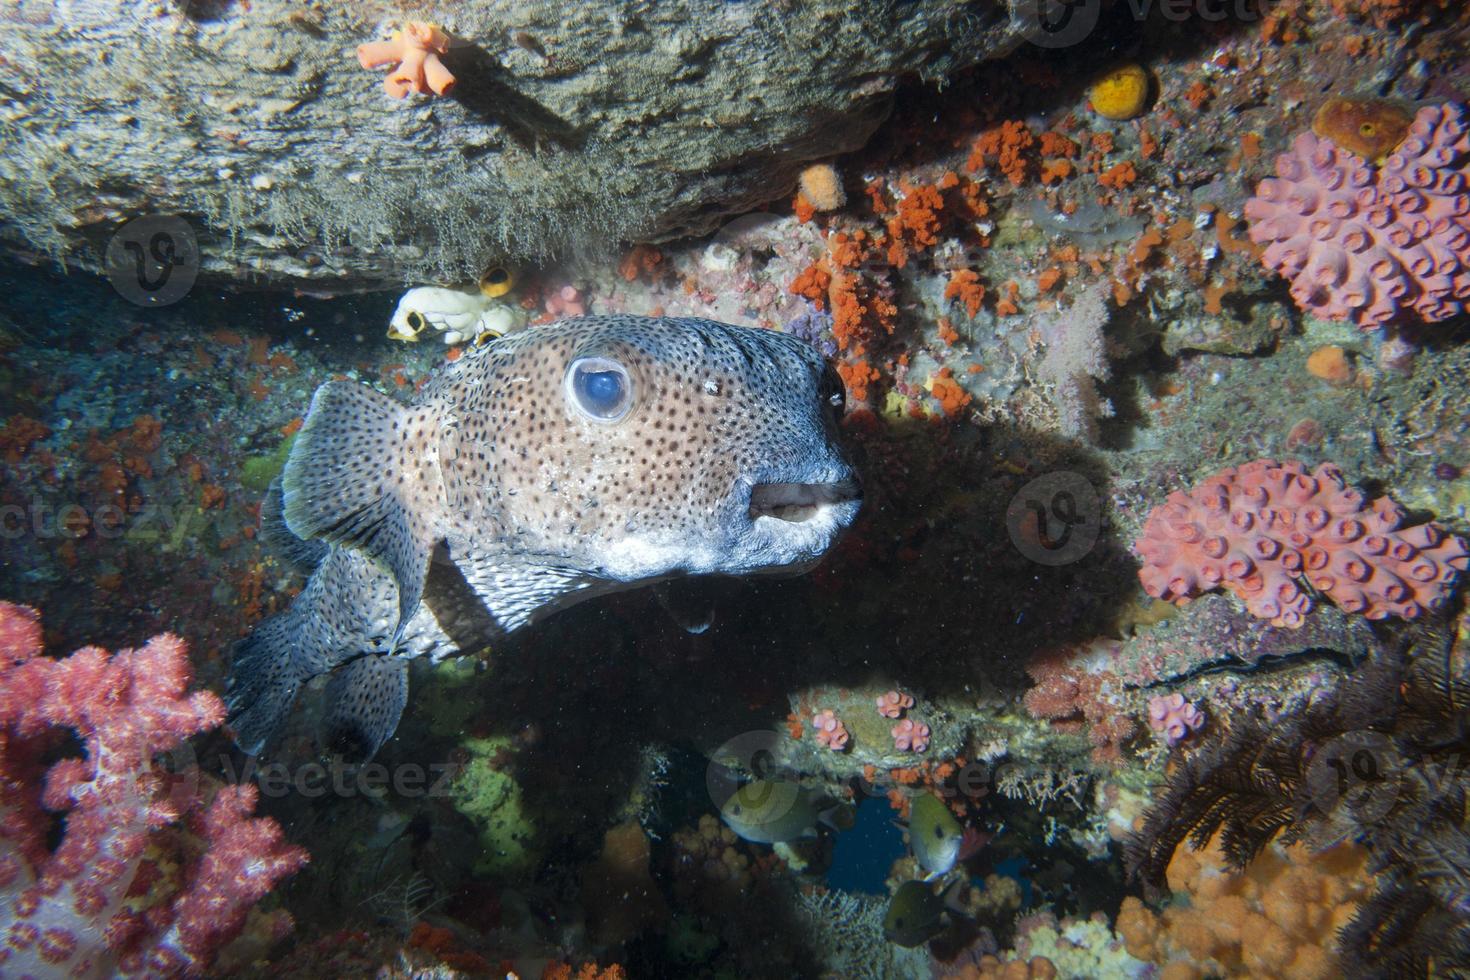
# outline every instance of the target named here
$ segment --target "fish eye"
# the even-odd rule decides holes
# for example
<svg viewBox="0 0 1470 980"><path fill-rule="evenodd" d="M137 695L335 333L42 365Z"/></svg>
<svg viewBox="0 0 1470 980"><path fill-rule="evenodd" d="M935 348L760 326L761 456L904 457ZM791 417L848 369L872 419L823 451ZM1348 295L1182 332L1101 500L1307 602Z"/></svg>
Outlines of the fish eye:
<svg viewBox="0 0 1470 980"><path fill-rule="evenodd" d="M835 369L828 365L825 369L819 384L818 395L820 401L831 409L835 418L839 419L843 416L845 407L845 385Z"/></svg>
<svg viewBox="0 0 1470 980"><path fill-rule="evenodd" d="M1375 128L1373 124L1365 122L1360 127L1360 134L1364 136L1373 136L1375 133Z"/></svg>
<svg viewBox="0 0 1470 980"><path fill-rule="evenodd" d="M509 292L514 284L514 277L508 268L496 266L487 270L481 277L478 283L479 288L486 297L496 298L502 296Z"/></svg>
<svg viewBox="0 0 1470 980"><path fill-rule="evenodd" d="M586 357L574 361L567 370L565 381L566 398L579 412L590 420L600 422L616 422L626 416L631 408L633 391L632 381L623 365L609 359L598 357Z"/></svg>
<svg viewBox="0 0 1470 980"><path fill-rule="evenodd" d="M410 311L407 315L406 322L415 334L421 332L425 329L426 323L425 319L422 314L417 311Z"/></svg>

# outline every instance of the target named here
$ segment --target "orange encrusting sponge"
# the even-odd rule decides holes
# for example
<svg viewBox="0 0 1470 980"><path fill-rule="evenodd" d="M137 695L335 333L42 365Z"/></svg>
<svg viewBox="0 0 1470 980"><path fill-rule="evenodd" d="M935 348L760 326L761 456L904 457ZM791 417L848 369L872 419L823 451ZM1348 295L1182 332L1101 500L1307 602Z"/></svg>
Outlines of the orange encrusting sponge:
<svg viewBox="0 0 1470 980"><path fill-rule="evenodd" d="M1349 842L1316 854L1302 842L1288 847L1271 844L1241 872L1229 871L1217 835L1202 852L1181 845L1168 866L1167 880L1176 902L1157 914L1131 895L1124 900L1115 926L1130 955L1163 966L1159 976L1168 980L1203 980L1205 976L1242 977L1288 977L1305 980L1342 976L1335 939L1373 887L1365 868L1367 851Z"/></svg>

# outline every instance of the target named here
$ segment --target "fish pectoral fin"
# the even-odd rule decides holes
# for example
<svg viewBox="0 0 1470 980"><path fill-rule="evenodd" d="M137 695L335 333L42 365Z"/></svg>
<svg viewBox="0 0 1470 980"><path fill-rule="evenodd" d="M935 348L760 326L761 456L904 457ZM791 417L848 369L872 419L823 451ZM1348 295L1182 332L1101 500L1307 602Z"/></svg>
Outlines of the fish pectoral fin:
<svg viewBox="0 0 1470 980"><path fill-rule="evenodd" d="M333 673L325 690L326 712L322 725L323 746L329 751L339 753L352 762L367 762L395 731L407 701L408 685L408 660L402 657L380 654L366 654L351 661Z"/></svg>
<svg viewBox="0 0 1470 980"><path fill-rule="evenodd" d="M688 634L697 635L705 633L713 624L716 612L714 596L706 584L696 579L677 579L656 583L651 589L659 604L676 624Z"/></svg>
<svg viewBox="0 0 1470 980"><path fill-rule="evenodd" d="M398 588L399 619L390 648L396 648L405 627L421 601L429 557L435 541L436 516L443 512L444 491L438 456L439 426L432 408L406 406L357 382L331 381L319 387L282 473L282 512L286 526L301 540L321 539L358 550L389 570Z"/></svg>

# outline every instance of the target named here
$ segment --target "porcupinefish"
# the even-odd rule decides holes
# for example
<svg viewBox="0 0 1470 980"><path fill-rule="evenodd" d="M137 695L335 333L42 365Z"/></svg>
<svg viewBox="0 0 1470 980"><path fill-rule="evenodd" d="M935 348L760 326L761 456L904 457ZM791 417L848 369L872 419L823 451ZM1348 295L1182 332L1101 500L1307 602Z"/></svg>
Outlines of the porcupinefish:
<svg viewBox="0 0 1470 980"><path fill-rule="evenodd" d="M406 404L353 381L330 381L318 388L275 489L262 505L263 532L287 544L291 557L312 572L289 609L265 621L235 647L227 697L235 740L248 753L262 752L308 680L329 673L322 735L327 747L365 760L393 733L408 695L408 658L470 653L548 613L597 594L685 576L800 572L817 563L859 511L860 487L836 439L843 398L842 382L809 346L782 333L697 319L594 315L534 327L477 348L445 366Z"/></svg>

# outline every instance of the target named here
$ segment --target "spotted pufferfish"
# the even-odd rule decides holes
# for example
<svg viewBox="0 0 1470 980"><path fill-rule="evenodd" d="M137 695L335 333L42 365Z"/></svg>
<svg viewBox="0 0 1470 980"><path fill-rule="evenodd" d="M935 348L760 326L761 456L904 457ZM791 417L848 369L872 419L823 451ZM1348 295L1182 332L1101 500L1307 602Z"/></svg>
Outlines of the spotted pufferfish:
<svg viewBox="0 0 1470 980"><path fill-rule="evenodd" d="M332 381L319 387L283 471L262 505L263 531L311 575L289 608L263 622L235 647L227 696L232 730L242 750L259 754L283 725L304 683L327 673L323 746L359 759L371 758L395 729L408 698L408 659L472 653L545 615L597 594L685 577L799 572L816 564L858 514L861 496L856 475L837 442L843 384L814 350L787 334L700 319L594 315L533 327L478 348L445 365L407 405L356 382Z"/></svg>

